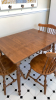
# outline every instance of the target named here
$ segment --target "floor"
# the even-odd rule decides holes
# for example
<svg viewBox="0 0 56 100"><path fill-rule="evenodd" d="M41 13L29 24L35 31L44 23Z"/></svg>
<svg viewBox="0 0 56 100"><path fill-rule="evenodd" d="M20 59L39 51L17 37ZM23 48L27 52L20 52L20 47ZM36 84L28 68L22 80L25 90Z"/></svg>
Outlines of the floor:
<svg viewBox="0 0 56 100"><path fill-rule="evenodd" d="M3 79L1 75L0 78L0 100L56 100L56 78L53 73L47 76L47 86L46 95L44 95L44 88L39 84L35 82L34 81L34 80L29 77L26 79L26 80L21 77L21 96L18 95L18 92L17 81L12 84L11 85L7 87L6 92L7 95L4 95L3 86ZM30 68L30 63L31 59L35 57L35 56L39 54L36 53L32 55L31 54L30 58L27 58L22 61L21 60L20 68L23 72L26 76L27 74L27 73ZM36 77L40 75L32 70L31 71L30 75L35 78L38 78ZM8 76L5 77L6 81L6 85L7 84L13 80ZM44 83L44 76L41 76L38 81L41 81L39 82ZM11 74L14 78L16 78L16 71Z"/></svg>

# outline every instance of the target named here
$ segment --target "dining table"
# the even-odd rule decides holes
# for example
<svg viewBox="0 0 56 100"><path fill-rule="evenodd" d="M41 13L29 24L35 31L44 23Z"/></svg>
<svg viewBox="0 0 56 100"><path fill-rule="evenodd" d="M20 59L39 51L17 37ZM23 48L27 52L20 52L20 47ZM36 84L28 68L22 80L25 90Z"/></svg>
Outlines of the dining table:
<svg viewBox="0 0 56 100"><path fill-rule="evenodd" d="M18 95L21 95L20 80L20 65L21 61L35 53L50 45L51 43L52 47L52 50L54 53L55 49L56 36L52 34L50 34L46 32L39 31L35 29L30 29L22 32L21 32L10 35L3 37L0 38L0 51L4 53L4 55L6 55L13 63L17 65L17 76L18 90ZM2 34L1 32L0 34Z"/></svg>

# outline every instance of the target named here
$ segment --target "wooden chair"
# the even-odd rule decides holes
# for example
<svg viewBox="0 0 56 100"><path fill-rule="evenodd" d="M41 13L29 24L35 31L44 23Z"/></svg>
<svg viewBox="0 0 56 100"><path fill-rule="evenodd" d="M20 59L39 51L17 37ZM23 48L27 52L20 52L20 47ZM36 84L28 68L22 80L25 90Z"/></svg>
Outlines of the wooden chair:
<svg viewBox="0 0 56 100"><path fill-rule="evenodd" d="M37 82L44 87L44 94L46 94L46 85L47 87L46 82L47 82L46 79L47 75L48 75L54 72L56 68L56 53L50 52L49 52L45 54L40 54L31 60L30 64L31 66L29 71L28 69L28 72L26 76L26 78L24 75L22 71L20 69L21 76L25 79L29 78L28 77L28 76L32 78L35 82ZM34 79L34 78L30 76L31 69L32 69L36 72L40 74L40 76L36 79ZM40 77L41 76L44 75L45 79L44 80L44 85L42 84L38 81L37 81Z"/></svg>
<svg viewBox="0 0 56 100"><path fill-rule="evenodd" d="M44 94L46 94L46 85L47 87L46 82L47 82L46 79L47 75L48 75L54 72L56 67L56 60L55 56L56 58L56 53L53 53L49 52L45 54L40 54L31 60L30 65L31 65L31 69L32 69L36 72L40 74L40 76L36 79L35 79L32 77L29 75L32 79L34 79L34 81L38 82L38 83L44 87ZM37 81L40 77L41 76L44 75L45 79L44 80L44 85L42 84L38 81Z"/></svg>
<svg viewBox="0 0 56 100"><path fill-rule="evenodd" d="M3 88L5 96L6 94L6 87L10 85L11 84L17 80L15 79L13 79L13 78L10 74L16 70L16 65L11 62L4 54L3 56L0 50L0 75L4 76L3 77ZM13 80L12 82L7 85L6 86L5 77L6 75L10 76Z"/></svg>
<svg viewBox="0 0 56 100"><path fill-rule="evenodd" d="M51 24L43 24L39 23L38 25L39 27L39 31L41 31L49 33L55 35L56 33L56 26L55 26ZM48 46L41 50L44 51L50 51L51 47L51 45Z"/></svg>

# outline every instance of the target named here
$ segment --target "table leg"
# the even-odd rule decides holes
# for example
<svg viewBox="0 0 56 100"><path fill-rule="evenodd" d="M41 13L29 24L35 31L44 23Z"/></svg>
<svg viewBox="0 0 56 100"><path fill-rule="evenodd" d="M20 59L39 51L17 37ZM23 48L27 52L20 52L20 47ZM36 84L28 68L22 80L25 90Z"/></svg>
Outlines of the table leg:
<svg viewBox="0 0 56 100"><path fill-rule="evenodd" d="M20 66L19 68L20 63L18 64L17 65L17 77L18 89L18 94L21 95L20 84Z"/></svg>

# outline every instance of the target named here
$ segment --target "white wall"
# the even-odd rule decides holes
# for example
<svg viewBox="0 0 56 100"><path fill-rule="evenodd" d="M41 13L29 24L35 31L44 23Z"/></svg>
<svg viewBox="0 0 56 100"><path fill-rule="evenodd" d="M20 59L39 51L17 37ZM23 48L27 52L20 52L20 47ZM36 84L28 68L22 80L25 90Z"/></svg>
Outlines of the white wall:
<svg viewBox="0 0 56 100"><path fill-rule="evenodd" d="M56 26L56 0L51 0L51 5L50 10L49 23L50 24L52 24Z"/></svg>
<svg viewBox="0 0 56 100"><path fill-rule="evenodd" d="M11 17L5 18L1 18L0 21L0 37L1 37L12 34L25 30L33 28L37 28L35 29L39 28L37 27L38 23L47 23L48 17L48 10L47 12L45 11L41 12L40 12L33 14L26 15ZM41 9L40 8L42 9L45 8L49 8L49 1L51 0L38 0L38 4L37 9Z"/></svg>

